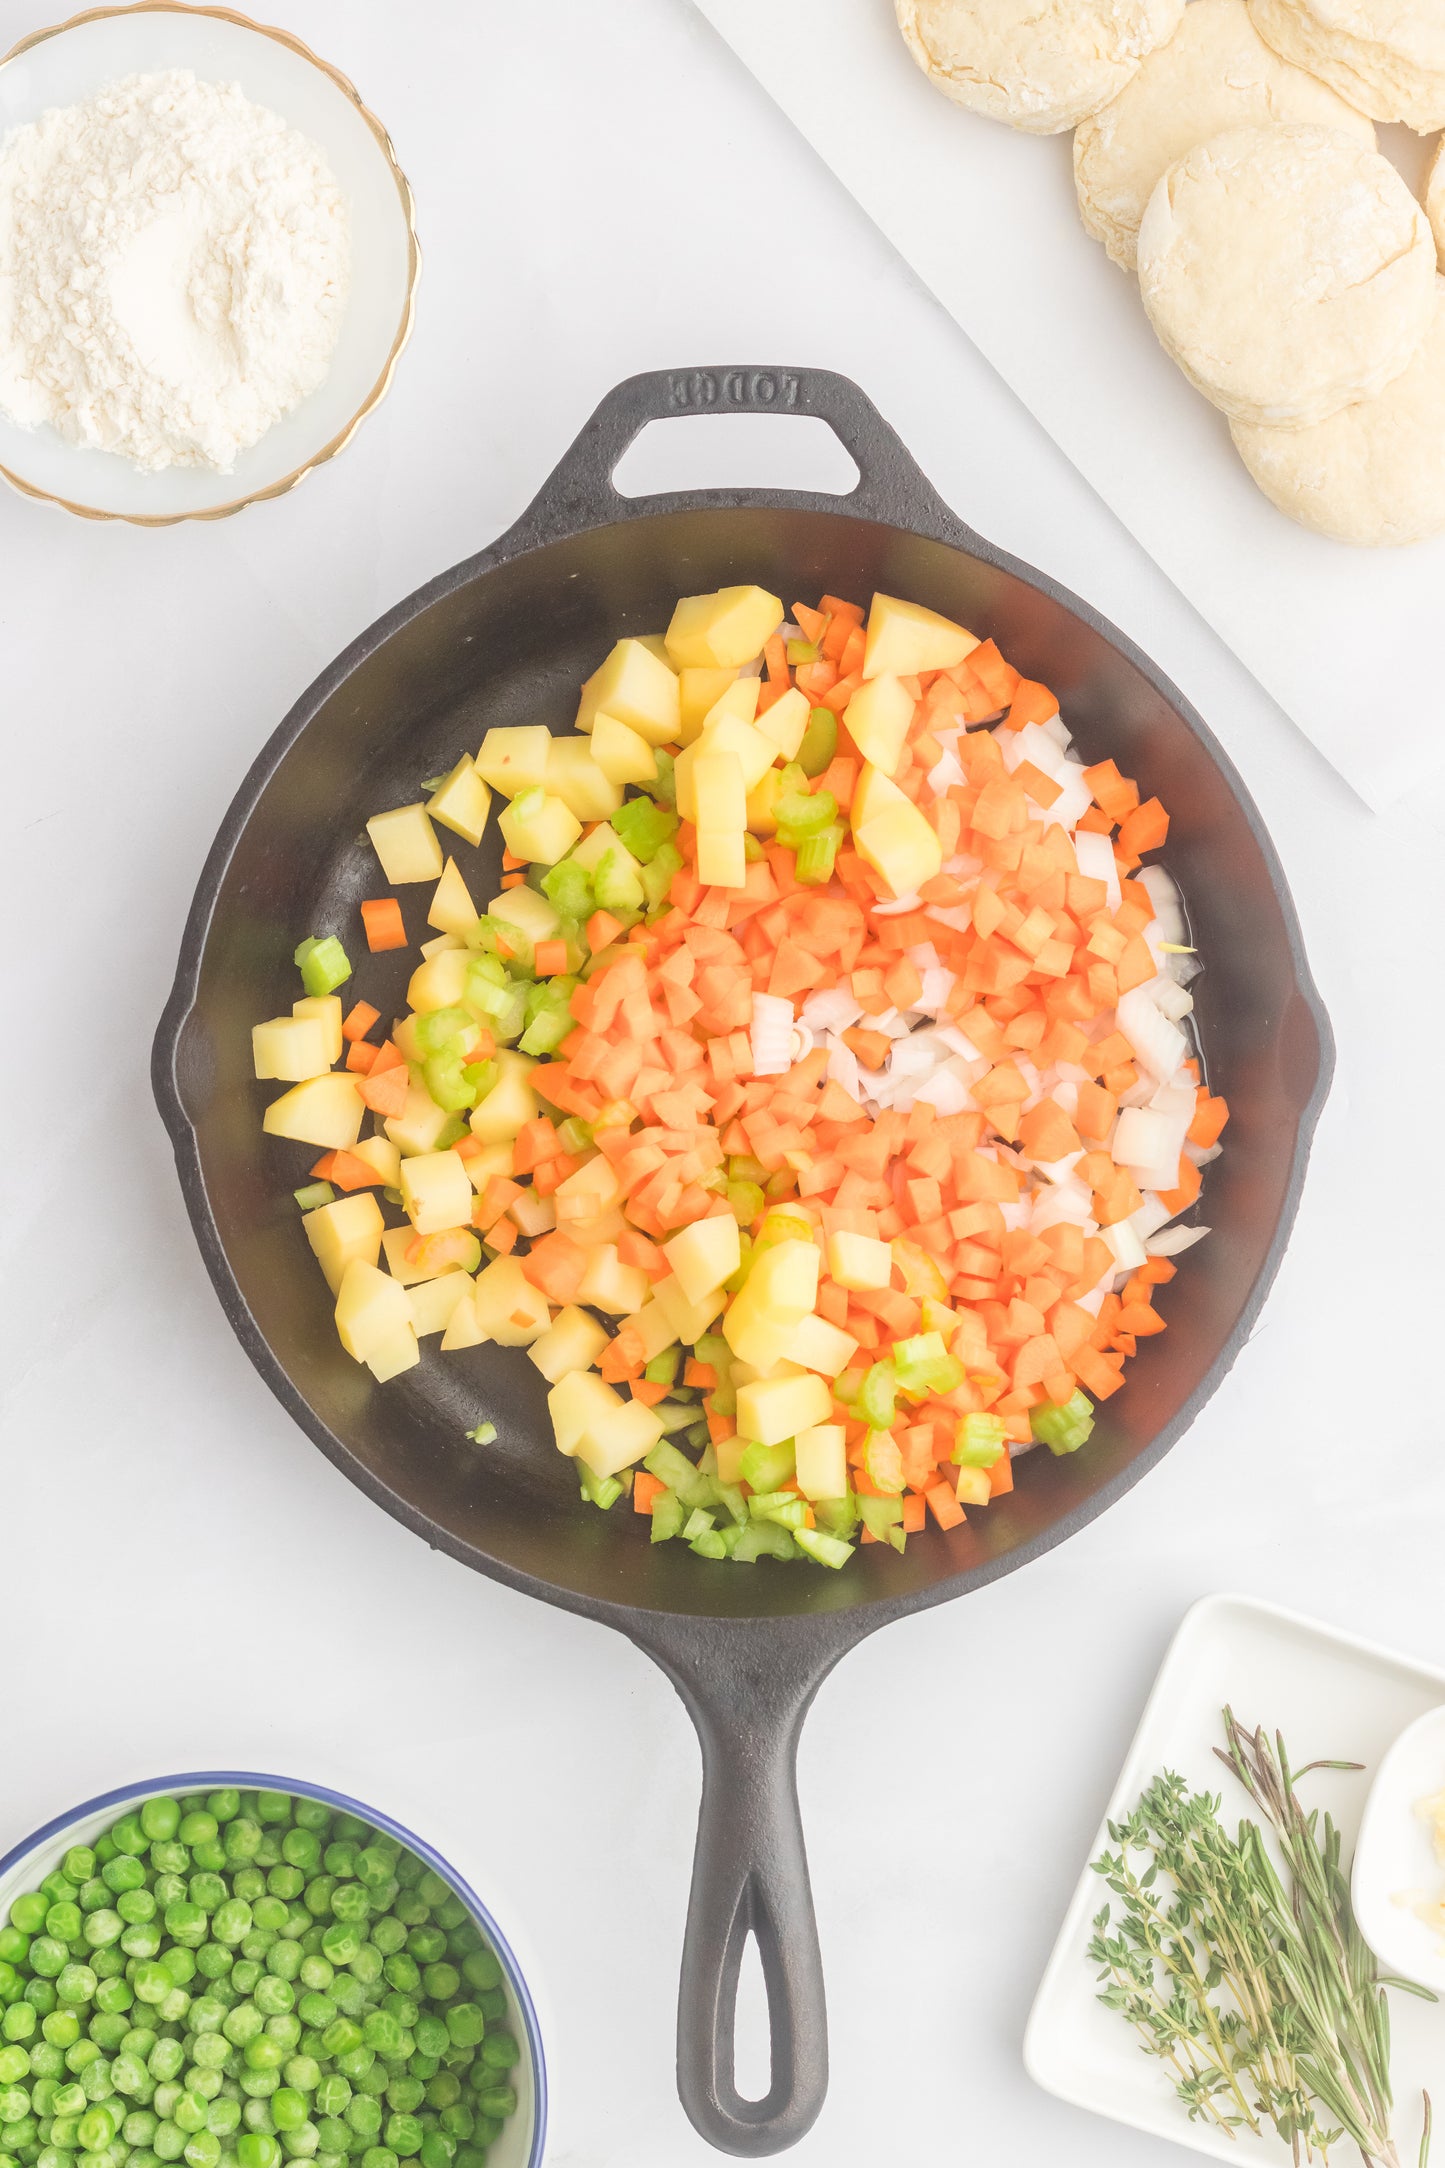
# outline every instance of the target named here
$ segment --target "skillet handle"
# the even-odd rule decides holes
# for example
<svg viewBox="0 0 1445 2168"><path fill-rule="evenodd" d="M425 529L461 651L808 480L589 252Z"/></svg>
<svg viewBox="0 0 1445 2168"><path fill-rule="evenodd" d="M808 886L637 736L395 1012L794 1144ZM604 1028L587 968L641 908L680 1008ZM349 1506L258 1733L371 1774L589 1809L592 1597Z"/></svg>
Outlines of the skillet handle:
<svg viewBox="0 0 1445 2168"><path fill-rule="evenodd" d="M836 1613L820 1620L684 1620L674 1617L628 1627L633 1638L667 1671L694 1719L703 1755L703 1788L681 1970L677 2039L677 2088L686 2113L700 2135L721 2152L752 2159L780 2152L806 2135L822 2108L828 2081L827 2020L822 1966L796 1786L796 1752L804 1717L824 1676L866 1629ZM758 2101L741 2096L735 2079L735 2009L740 1970L750 1933L756 1939L767 1994L771 2065L769 2091Z"/></svg>
<svg viewBox="0 0 1445 2168"><path fill-rule="evenodd" d="M850 514L959 540L970 533L938 496L907 448L858 385L839 373L818 369L745 365L648 372L626 379L606 395L504 543L506 555L602 524L639 517L682 502L699 509L763 505L821 509L846 505ZM853 458L861 479L847 495L731 489L628 498L616 491L611 478L624 453L650 422L675 416L732 413L810 416L825 421Z"/></svg>

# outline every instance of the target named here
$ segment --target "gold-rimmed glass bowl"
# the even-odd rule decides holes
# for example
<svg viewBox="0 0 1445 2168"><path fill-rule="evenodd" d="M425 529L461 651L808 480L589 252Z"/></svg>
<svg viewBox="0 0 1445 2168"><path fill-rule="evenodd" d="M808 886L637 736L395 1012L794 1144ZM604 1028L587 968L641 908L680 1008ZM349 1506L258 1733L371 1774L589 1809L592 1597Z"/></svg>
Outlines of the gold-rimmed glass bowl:
<svg viewBox="0 0 1445 2168"><path fill-rule="evenodd" d="M384 396L411 328L419 266L412 194L386 132L345 77L286 31L263 26L224 8L183 6L180 0L141 0L132 7L95 9L23 39L0 63L0 137L52 107L71 105L128 75L186 68L203 80L239 83L247 98L278 113L322 148L351 207L351 274L348 298L329 374L320 387L239 458L232 473L182 466L145 474L112 453L78 447L50 428L23 429L0 413L0 474L19 491L82 516L151 525L222 517L260 499L282 495L341 450Z"/></svg>

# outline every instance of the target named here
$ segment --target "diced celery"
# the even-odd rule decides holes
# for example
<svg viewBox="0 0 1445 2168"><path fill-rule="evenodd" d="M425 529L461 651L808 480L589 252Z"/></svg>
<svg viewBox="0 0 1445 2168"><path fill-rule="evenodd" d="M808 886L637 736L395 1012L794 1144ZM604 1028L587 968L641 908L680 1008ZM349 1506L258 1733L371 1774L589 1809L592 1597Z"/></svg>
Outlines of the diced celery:
<svg viewBox="0 0 1445 2168"><path fill-rule="evenodd" d="M891 1360L876 1361L866 1372L858 1392L855 1405L857 1418L867 1422L872 1429L883 1430L890 1428L896 1414L896 1374Z"/></svg>
<svg viewBox="0 0 1445 2168"><path fill-rule="evenodd" d="M665 1434L669 1436L684 1435L689 1437L695 1423L697 1412L696 1405L689 1400L666 1399L656 1405L654 1413L663 1426ZM705 1468L700 1472L711 1475L716 1471L711 1468Z"/></svg>
<svg viewBox="0 0 1445 2168"><path fill-rule="evenodd" d="M593 887L598 906L625 921L641 910L644 900L644 890L638 874L628 864L620 851L608 849L598 861L593 871Z"/></svg>
<svg viewBox="0 0 1445 2168"><path fill-rule="evenodd" d="M725 1560L729 1555L729 1546L725 1541L722 1533L709 1526L690 1541L689 1547L696 1556L716 1561ZM694 1514L693 1519L700 1518ZM684 1528L684 1538L687 1532Z"/></svg>
<svg viewBox="0 0 1445 2168"><path fill-rule="evenodd" d="M685 1541L692 1543L702 1536L711 1532L715 1526L714 1516L700 1508L696 1508L690 1514L683 1527L682 1534Z"/></svg>
<svg viewBox="0 0 1445 2168"><path fill-rule="evenodd" d="M648 1382L670 1386L675 1383L681 1359L681 1350L675 1345L664 1350L647 1363L644 1370L644 1377Z"/></svg>
<svg viewBox="0 0 1445 2168"><path fill-rule="evenodd" d="M856 1403L865 1373L859 1368L854 1367L846 1370L833 1383L833 1397L846 1406L853 1407Z"/></svg>
<svg viewBox="0 0 1445 2168"><path fill-rule="evenodd" d="M463 1071L463 1076L473 1086L477 1104L490 1093L499 1080L501 1072L499 1062L489 1058L479 1063L469 1064Z"/></svg>
<svg viewBox="0 0 1445 2168"><path fill-rule="evenodd" d="M498 1435L497 1425L489 1421L483 1421L464 1434L468 1440L480 1447L493 1443Z"/></svg>
<svg viewBox="0 0 1445 2168"><path fill-rule="evenodd" d="M779 796L774 807L778 838L786 847L797 850L804 841L820 834L836 821L838 808L836 800L831 792L824 790L813 793L785 792Z"/></svg>
<svg viewBox="0 0 1445 2168"><path fill-rule="evenodd" d="M673 878L683 867L682 855L671 842L664 842L650 860L642 866L641 877L645 896L650 907L657 909L666 904Z"/></svg>
<svg viewBox="0 0 1445 2168"><path fill-rule="evenodd" d="M304 1214L335 1201L335 1191L329 1182L319 1181L302 1187L293 1192L295 1200Z"/></svg>
<svg viewBox="0 0 1445 2168"><path fill-rule="evenodd" d="M676 807L675 763L674 756L662 748L653 748L657 774L643 786L649 795L659 806Z"/></svg>
<svg viewBox="0 0 1445 2168"><path fill-rule="evenodd" d="M740 1486L723 1484L715 1479L718 1505L726 1511L735 1525L739 1527L745 1526L750 1518L748 1502Z"/></svg>
<svg viewBox="0 0 1445 2168"><path fill-rule="evenodd" d="M459 1006L450 1006L421 1014L415 1018L412 1028L416 1046L421 1055L428 1056L444 1052L455 1046L462 1049L476 1037L476 1023L469 1011Z"/></svg>
<svg viewBox="0 0 1445 2168"><path fill-rule="evenodd" d="M843 1498L814 1501L815 1518L824 1533L843 1539L850 1538L859 1523L859 1500L851 1490Z"/></svg>
<svg viewBox="0 0 1445 2168"><path fill-rule="evenodd" d="M744 853L745 863L760 863L766 855L764 846L760 838L750 831L744 833Z"/></svg>
<svg viewBox="0 0 1445 2168"><path fill-rule="evenodd" d="M1093 1403L1080 1391L1076 1390L1068 1402L1062 1405L1046 1402L1030 1411L1030 1425L1035 1439L1046 1444L1056 1456L1075 1452L1087 1441L1094 1427Z"/></svg>
<svg viewBox="0 0 1445 2168"><path fill-rule="evenodd" d="M426 1089L436 1105L449 1113L459 1113L471 1109L476 1103L477 1095L476 1080L472 1072L493 1064L474 1064L471 1071L464 1067L459 1051L452 1050L429 1055L421 1066Z"/></svg>
<svg viewBox="0 0 1445 2168"><path fill-rule="evenodd" d="M901 1498L877 1498L865 1495L858 1498L858 1506L863 1523L876 1540L886 1540L894 1529L901 1530L903 1507Z"/></svg>
<svg viewBox="0 0 1445 2168"><path fill-rule="evenodd" d="M467 1123L461 1112L450 1114L433 1141L433 1150L438 1151L446 1150L466 1134Z"/></svg>
<svg viewBox="0 0 1445 2168"><path fill-rule="evenodd" d="M563 859L542 875L541 885L544 892L563 918L581 922L590 917L595 907L591 879L586 870L569 859Z"/></svg>
<svg viewBox="0 0 1445 2168"><path fill-rule="evenodd" d="M709 1430L706 1420L692 1424L684 1434L689 1445L699 1451L709 1443Z"/></svg>
<svg viewBox="0 0 1445 2168"><path fill-rule="evenodd" d="M786 661L793 667L814 663L819 659L819 650L816 644L800 638L786 642Z"/></svg>
<svg viewBox="0 0 1445 2168"><path fill-rule="evenodd" d="M327 995L352 976L352 966L340 941L333 936L307 938L295 949L293 960L300 970L306 994L312 998Z"/></svg>
<svg viewBox="0 0 1445 2168"><path fill-rule="evenodd" d="M740 1532L732 1555L735 1562L751 1563L764 1556L785 1562L796 1560L799 1554L791 1533L779 1523L764 1519L751 1519L747 1527Z"/></svg>
<svg viewBox="0 0 1445 2168"><path fill-rule="evenodd" d="M963 1367L947 1352L941 1334L934 1330L894 1343L892 1359L899 1388L912 1396L920 1398L955 1390L963 1381Z"/></svg>
<svg viewBox="0 0 1445 2168"><path fill-rule="evenodd" d="M570 1008L571 996L579 982L570 976L559 976L530 986L525 998L525 1030L520 1041L521 1051L535 1055L549 1054L557 1050L576 1027Z"/></svg>
<svg viewBox="0 0 1445 2168"><path fill-rule="evenodd" d="M694 1354L698 1362L714 1367L720 1379L730 1369L733 1358L729 1342L720 1334L706 1333L699 1337L694 1348Z"/></svg>
<svg viewBox="0 0 1445 2168"><path fill-rule="evenodd" d="M797 848L794 868L795 878L802 885L822 885L831 879L835 869L837 853L846 833L841 825L834 824L817 835L806 838Z"/></svg>
<svg viewBox="0 0 1445 2168"><path fill-rule="evenodd" d="M818 1564L838 1571L854 1557L852 1547L847 1543L816 1528L810 1529L804 1527L796 1531L795 1540L801 1550Z"/></svg>
<svg viewBox="0 0 1445 2168"><path fill-rule="evenodd" d="M740 1243L741 1255L738 1270L724 1284L724 1292L731 1294L737 1293L745 1282L751 1261L753 1249L753 1239L747 1229L740 1229Z"/></svg>
<svg viewBox="0 0 1445 2168"><path fill-rule="evenodd" d="M663 845L670 843L679 826L678 815L667 805L660 804L650 795L629 799L610 816L610 824L625 846L640 863L646 864L654 858ZM665 756L658 754L660 769ZM648 787L655 794L657 783ZM671 780L669 761L669 785Z"/></svg>
<svg viewBox="0 0 1445 2168"><path fill-rule="evenodd" d="M498 1042L509 1044L519 1039L526 1023L526 1010L527 988L525 983L514 983L510 988L505 1008L492 1019L491 1028Z"/></svg>
<svg viewBox="0 0 1445 2168"><path fill-rule="evenodd" d="M644 1466L670 1489L676 1492L681 1502L689 1508L707 1508L716 1503L717 1489L715 1479L703 1473L674 1446L664 1439L645 1457Z"/></svg>
<svg viewBox="0 0 1445 2168"><path fill-rule="evenodd" d="M705 1408L712 1414L724 1419L732 1419L736 1413L736 1392L729 1377L725 1383L722 1379L705 1401Z"/></svg>
<svg viewBox="0 0 1445 2168"><path fill-rule="evenodd" d="M593 1141L593 1128L579 1117L570 1116L558 1126L557 1135L564 1151L569 1154L578 1155L588 1149Z"/></svg>
<svg viewBox="0 0 1445 2168"><path fill-rule="evenodd" d="M961 1419L957 1426L952 1459L957 1466L981 1469L991 1468L1002 1457L1005 1446L1005 1426L1002 1418L988 1413L971 1413Z"/></svg>
<svg viewBox="0 0 1445 2168"><path fill-rule="evenodd" d="M740 1461L742 1475L754 1492L772 1493L795 1477L796 1461L792 1440L773 1445L752 1442L744 1447Z"/></svg>
<svg viewBox="0 0 1445 2168"><path fill-rule="evenodd" d="M614 1477L598 1478L586 1462L579 1459L575 1462L580 1480L582 1497L603 1510L609 1510L622 1495L622 1486Z"/></svg>
<svg viewBox="0 0 1445 2168"><path fill-rule="evenodd" d="M823 707L814 707L798 751L797 764L810 779L823 774L836 755L838 738L837 718L831 710Z"/></svg>
<svg viewBox="0 0 1445 2168"><path fill-rule="evenodd" d="M651 1515L651 1542L658 1543L680 1536L686 1515L682 1502L673 1490L665 1489L654 1496Z"/></svg>
<svg viewBox="0 0 1445 2168"><path fill-rule="evenodd" d="M728 1181L725 1192L730 1208L740 1227L749 1227L763 1209L765 1201L764 1192L756 1183L748 1182Z"/></svg>
<svg viewBox="0 0 1445 2168"><path fill-rule="evenodd" d="M805 1525L809 1509L806 1501L793 1492L775 1491L771 1492L754 1492L747 1501L752 1518L772 1520L795 1531Z"/></svg>

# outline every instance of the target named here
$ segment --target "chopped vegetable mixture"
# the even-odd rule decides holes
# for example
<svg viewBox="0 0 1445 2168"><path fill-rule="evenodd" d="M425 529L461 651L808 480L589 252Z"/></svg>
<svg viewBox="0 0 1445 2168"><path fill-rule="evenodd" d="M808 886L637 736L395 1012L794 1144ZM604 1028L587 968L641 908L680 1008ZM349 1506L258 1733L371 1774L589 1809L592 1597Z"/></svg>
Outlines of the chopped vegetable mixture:
<svg viewBox="0 0 1445 2168"><path fill-rule="evenodd" d="M495 728L421 799L367 823L386 883L428 885L427 937L400 1018L339 996L353 969L337 932L307 938L296 951L305 995L254 1032L255 1074L291 1084L265 1111L266 1130L325 1150L297 1195L347 1351L384 1382L415 1364L427 1334L447 1353L488 1342L525 1347L547 1381L556 1440L598 1508L629 1500L656 1541L678 1539L709 1560L799 1559L841 1569L858 1541L903 1545L932 1518L947 1530L1013 1487L1013 1459L1036 1442L1061 1455L1082 1447L1140 1338L1165 1329L1154 1297L1204 1226L1186 1223L1229 1111L1203 1084L1185 1032L1195 960L1174 884L1143 857L1166 842L1169 815L1109 761L1084 766L1047 687L1020 677L991 642L916 604L876 594L869 611L829 595L814 609L745 585L681 600L663 637L621 639L584 687L573 737L538 726ZM502 889L481 911L437 827L480 845L496 796L504 848ZM389 893L360 906L371 952L409 945L403 904ZM377 1192L405 1216L388 1226Z"/></svg>

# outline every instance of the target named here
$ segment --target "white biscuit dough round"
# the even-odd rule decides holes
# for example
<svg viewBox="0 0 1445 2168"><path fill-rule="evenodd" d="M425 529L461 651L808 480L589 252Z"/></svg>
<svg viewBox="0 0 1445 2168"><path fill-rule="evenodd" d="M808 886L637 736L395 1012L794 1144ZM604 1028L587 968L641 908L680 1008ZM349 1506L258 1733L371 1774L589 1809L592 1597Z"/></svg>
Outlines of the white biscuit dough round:
<svg viewBox="0 0 1445 2168"><path fill-rule="evenodd" d="M1439 280L1434 323L1412 365L1375 398L1356 404L1311 429L1283 430L1231 423L1233 439L1253 479L1278 508L1307 528L1340 541L1367 546L1406 545L1445 531L1445 280Z"/></svg>
<svg viewBox="0 0 1445 2168"><path fill-rule="evenodd" d="M1434 314L1435 249L1426 217L1395 168L1384 157L1339 131L1310 126L1275 126L1230 131L1198 145L1168 170L1150 198L1138 236L1138 268L1142 298L1159 340L1200 391L1233 419L1285 428L1312 425L1381 390L1410 365Z"/></svg>
<svg viewBox="0 0 1445 2168"><path fill-rule="evenodd" d="M1424 199L1426 212L1432 226L1441 268L1445 271L1445 136L1442 136L1427 175Z"/></svg>
<svg viewBox="0 0 1445 2168"><path fill-rule="evenodd" d="M955 103L1028 132L1048 135L1068 130L1119 94L1146 56L1171 36L1185 10L1185 0L894 0L899 27L920 69Z"/></svg>
<svg viewBox="0 0 1445 2168"><path fill-rule="evenodd" d="M1281 59L1254 30L1245 0L1192 0L1172 38L1146 58L1120 96L1078 127L1073 143L1076 190L1084 226L1123 268L1134 269L1139 225L1149 198L1163 173L1198 143L1235 127L1295 123L1337 128L1374 148L1373 124L1313 76Z"/></svg>
<svg viewBox="0 0 1445 2168"><path fill-rule="evenodd" d="M1249 0L1252 17L1261 36L1284 58L1313 73L1375 121L1404 123L1422 134L1445 128L1445 7L1440 0Z"/></svg>

